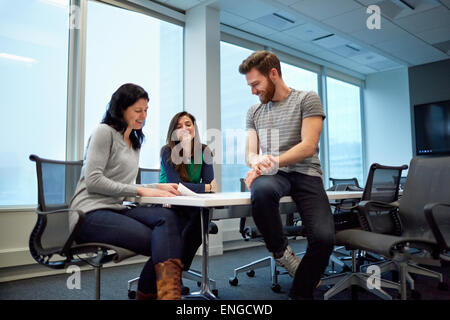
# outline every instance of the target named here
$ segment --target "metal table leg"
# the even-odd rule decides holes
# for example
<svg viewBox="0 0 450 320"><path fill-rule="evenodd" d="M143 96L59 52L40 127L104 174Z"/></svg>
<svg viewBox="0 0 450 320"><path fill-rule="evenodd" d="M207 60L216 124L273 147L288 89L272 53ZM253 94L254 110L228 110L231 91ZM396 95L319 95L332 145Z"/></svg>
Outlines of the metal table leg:
<svg viewBox="0 0 450 320"><path fill-rule="evenodd" d="M201 208L201 217L202 239L202 281L200 291L194 292L189 295L185 296L184 295L184 299L194 299L199 298L207 300L215 300L218 298L210 291L208 271L209 247L209 226L210 208Z"/></svg>

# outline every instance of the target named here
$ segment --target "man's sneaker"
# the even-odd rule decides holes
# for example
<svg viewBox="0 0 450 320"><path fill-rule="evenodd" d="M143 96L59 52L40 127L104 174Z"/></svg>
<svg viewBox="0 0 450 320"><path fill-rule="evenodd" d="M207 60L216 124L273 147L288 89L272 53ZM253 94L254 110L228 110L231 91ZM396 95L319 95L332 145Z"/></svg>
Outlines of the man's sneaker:
<svg viewBox="0 0 450 320"><path fill-rule="evenodd" d="M297 257L290 246L287 246L283 254L280 258L275 259L277 267L278 266L280 266L286 269L291 277L294 277L301 260Z"/></svg>

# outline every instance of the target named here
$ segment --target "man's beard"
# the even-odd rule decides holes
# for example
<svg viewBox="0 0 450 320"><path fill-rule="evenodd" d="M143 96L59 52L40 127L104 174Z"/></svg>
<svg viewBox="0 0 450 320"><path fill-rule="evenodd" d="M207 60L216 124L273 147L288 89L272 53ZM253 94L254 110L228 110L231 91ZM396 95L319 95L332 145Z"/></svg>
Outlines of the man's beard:
<svg viewBox="0 0 450 320"><path fill-rule="evenodd" d="M275 86L274 84L268 76L267 78L267 87L262 91L265 92L261 95L263 96L259 96L261 103L266 104L270 101L271 101L274 95L275 91Z"/></svg>

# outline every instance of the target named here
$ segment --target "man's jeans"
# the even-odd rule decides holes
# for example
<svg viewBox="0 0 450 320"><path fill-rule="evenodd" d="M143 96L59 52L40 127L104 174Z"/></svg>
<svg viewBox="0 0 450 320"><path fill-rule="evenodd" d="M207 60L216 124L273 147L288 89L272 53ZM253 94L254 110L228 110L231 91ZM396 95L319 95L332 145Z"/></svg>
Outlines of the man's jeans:
<svg viewBox="0 0 450 320"><path fill-rule="evenodd" d="M286 173L281 171L274 175L263 175L254 180L251 186L252 215L258 229L263 236L268 250L273 253L283 252L287 245L287 240L282 231L282 221L279 212L279 200L284 196L290 195L295 203L306 231L307 243L307 250L298 268L291 288L290 295L305 298L313 299L313 292L328 265L328 261L334 245L334 224L329 202L320 177L310 176L295 172Z"/></svg>

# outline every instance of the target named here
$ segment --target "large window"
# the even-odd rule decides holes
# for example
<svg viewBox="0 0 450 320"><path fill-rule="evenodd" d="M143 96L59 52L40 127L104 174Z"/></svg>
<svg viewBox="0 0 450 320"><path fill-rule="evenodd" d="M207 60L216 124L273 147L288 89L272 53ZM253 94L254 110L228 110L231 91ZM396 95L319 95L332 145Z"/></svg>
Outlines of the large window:
<svg viewBox="0 0 450 320"><path fill-rule="evenodd" d="M282 77L287 86L298 90L311 91L318 92L318 83L317 79L318 75L316 73L282 62L281 64Z"/></svg>
<svg viewBox="0 0 450 320"><path fill-rule="evenodd" d="M361 185L363 185L362 141L361 134L360 93L360 87L335 79L327 77L327 94L328 110L327 114L329 143L329 176L333 178L349 178L356 177Z"/></svg>
<svg viewBox="0 0 450 320"><path fill-rule="evenodd" d="M131 82L142 86L150 96L148 115L144 129L146 139L143 145L140 157L140 166L151 168L159 168L159 150L165 142L169 122L173 115L183 109L183 28L151 17L146 15L95 2L89 2L88 9L86 59L85 130L84 134L85 144L95 128L100 123L112 94L120 85Z"/></svg>
<svg viewBox="0 0 450 320"><path fill-rule="evenodd" d="M69 0L0 0L0 116L3 121L0 132L2 138L0 144L0 206L19 206L35 204L37 194L35 165L27 158L33 153L45 158L66 159L66 136L82 134L78 132L67 132L67 94L69 51L76 48L69 48L69 30L71 26L69 16ZM164 143L169 122L174 114L183 109L183 27L162 21L143 14L89 0L87 12L86 75L80 74L85 82L84 137L84 145L94 129L100 123L112 94L122 84L132 82L140 85L150 94L149 113L144 131L146 138L141 153L140 166L159 168L159 150Z"/></svg>
<svg viewBox="0 0 450 320"><path fill-rule="evenodd" d="M65 159L67 87L67 78L69 17L68 1L48 1L44 0L26 1L18 1L0 0L0 117L2 121L0 128L0 206L11 205L25 205L35 203L37 194L35 165L27 157L33 153L43 157L61 159Z"/></svg>
<svg viewBox="0 0 450 320"><path fill-rule="evenodd" d="M245 163L245 144L246 140L245 121L248 109L254 104L259 102L258 97L251 94L251 90L245 81L245 77L238 72L238 66L254 51L224 42L221 42L221 123L223 138L222 191L227 192L236 191L240 191L240 186L239 179L244 177L248 170L249 170ZM300 90L313 90L317 93L317 74L283 62L281 62L281 69L283 79L288 86Z"/></svg>

